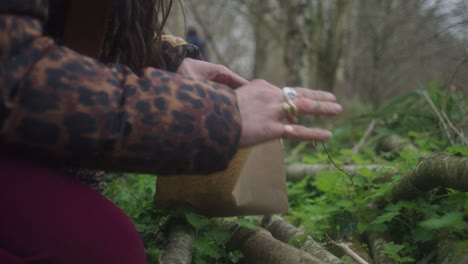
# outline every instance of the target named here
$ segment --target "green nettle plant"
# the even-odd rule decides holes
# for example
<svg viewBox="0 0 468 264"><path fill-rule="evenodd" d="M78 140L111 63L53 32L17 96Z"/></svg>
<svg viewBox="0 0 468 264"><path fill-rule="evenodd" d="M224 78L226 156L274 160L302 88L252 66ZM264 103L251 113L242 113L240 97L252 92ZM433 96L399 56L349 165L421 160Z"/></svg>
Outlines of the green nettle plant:
<svg viewBox="0 0 468 264"><path fill-rule="evenodd" d="M332 164L334 168L305 174L301 179L288 182L290 212L282 217L290 223L303 230L328 250L347 263L356 263L339 245L349 243L354 253L370 256L376 263L449 263L468 250L468 203L467 180L468 134L466 116L467 102L461 95L441 90L437 83L422 90L408 93L373 113L361 115L334 128L334 138L325 145L315 145L311 143L301 143L289 148L288 164ZM238 263L245 255L240 250L226 247L234 232L224 227L225 221L237 221L240 226L256 230L259 218L254 217L221 219L212 219L197 214L188 208L169 210L157 209L153 203L156 176L131 174L121 175L107 175L110 182L104 194L125 211L134 222L144 241L150 263L157 263L164 253L169 227L182 223L190 227L194 234L192 263ZM299 247L306 242L306 236L293 238L288 244ZM369 168L369 164L383 165L379 170ZM436 167L439 160L450 162ZM450 175L465 175L452 180ZM439 175L441 171L448 171L447 176ZM427 164L428 168L425 172L422 164ZM415 177L416 172L424 175Z"/></svg>

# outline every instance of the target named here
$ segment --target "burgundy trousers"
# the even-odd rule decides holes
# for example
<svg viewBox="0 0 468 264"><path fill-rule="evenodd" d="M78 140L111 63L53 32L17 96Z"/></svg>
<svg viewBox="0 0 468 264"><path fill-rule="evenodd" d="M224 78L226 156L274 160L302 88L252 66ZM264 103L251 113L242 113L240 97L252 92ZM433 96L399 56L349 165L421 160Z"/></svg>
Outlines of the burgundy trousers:
<svg viewBox="0 0 468 264"><path fill-rule="evenodd" d="M56 170L33 163L10 158L0 152L0 264L30 263L90 263L111 264L121 263L142 264L147 262L142 241L133 224L127 216L111 202L97 192Z"/></svg>

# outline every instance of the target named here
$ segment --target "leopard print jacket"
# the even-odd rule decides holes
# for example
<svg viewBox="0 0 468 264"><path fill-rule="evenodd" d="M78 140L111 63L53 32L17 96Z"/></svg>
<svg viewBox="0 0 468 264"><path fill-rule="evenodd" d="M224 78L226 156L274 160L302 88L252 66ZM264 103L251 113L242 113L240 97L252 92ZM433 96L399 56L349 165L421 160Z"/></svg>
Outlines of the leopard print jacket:
<svg viewBox="0 0 468 264"><path fill-rule="evenodd" d="M66 166L130 172L151 173L161 175L187 173L206 173L226 168L237 149L241 130L241 122L235 93L229 87L209 82L196 80L153 68L145 68L141 76L137 76L126 66L117 64L105 65L96 60L79 54L65 47L57 45L49 38L42 34L42 24L47 16L47 0L5 0L0 8L0 149L14 153L19 151L22 157L41 159L45 162L59 163Z"/></svg>

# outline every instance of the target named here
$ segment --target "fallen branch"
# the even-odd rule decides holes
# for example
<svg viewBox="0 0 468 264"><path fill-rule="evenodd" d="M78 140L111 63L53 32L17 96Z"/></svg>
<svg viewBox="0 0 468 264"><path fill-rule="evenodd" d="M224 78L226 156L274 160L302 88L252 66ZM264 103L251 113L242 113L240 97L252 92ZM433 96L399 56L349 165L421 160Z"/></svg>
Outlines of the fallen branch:
<svg viewBox="0 0 468 264"><path fill-rule="evenodd" d="M458 157L441 154L434 154L426 158L421 160L417 167L403 176L392 190L392 200L394 201L411 199L426 191L439 187L451 188L462 191L468 191L468 157Z"/></svg>
<svg viewBox="0 0 468 264"><path fill-rule="evenodd" d="M183 264L192 262L193 244L195 240L195 236L194 232L192 228L188 226L175 225L170 228L164 255L160 258L159 262L163 264L165 263L170 264Z"/></svg>
<svg viewBox="0 0 468 264"><path fill-rule="evenodd" d="M261 226L267 230L277 239L283 242L288 243L292 242L295 240L299 241L299 245L295 245L300 249L308 253L326 263L331 264L343 264L344 262L326 250L316 242L313 238L308 235L302 230L293 226L285 221L279 216L272 216L270 217L263 217L261 221Z"/></svg>
<svg viewBox="0 0 468 264"><path fill-rule="evenodd" d="M358 144L356 145L352 148L353 153L359 153L361 149L364 145L367 140L372 133L374 129L377 122L374 118L369 125L365 133L361 138Z"/></svg>
<svg viewBox="0 0 468 264"><path fill-rule="evenodd" d="M463 133L458 130L451 121L445 112L441 111L443 112L441 112L443 116L446 120L448 124L452 129L459 137L463 144L468 146L468 141L465 137Z"/></svg>
<svg viewBox="0 0 468 264"><path fill-rule="evenodd" d="M289 165L286 169L286 176L288 181L296 182L302 180L307 175L314 176L318 173L322 171L328 171L337 169L334 165L322 164L301 164L298 163ZM345 165L340 167L345 171L351 174L351 175L355 174L357 170L365 168L366 169L377 172L382 173L384 177L387 176L392 176L400 172L395 168L390 166L385 166L378 164L370 164L368 165Z"/></svg>
<svg viewBox="0 0 468 264"><path fill-rule="evenodd" d="M464 254L466 255L461 256L459 259L452 263L457 264L464 264L468 263L468 254Z"/></svg>
<svg viewBox="0 0 468 264"><path fill-rule="evenodd" d="M261 263L278 264L282 263L301 264L324 264L323 262L307 253L291 246L274 238L269 232L262 228L257 228L257 230L253 230L240 226L234 222L230 222L226 224L233 233L229 242L228 242L227 247L231 249L240 249L244 255L244 261L247 263Z"/></svg>
<svg viewBox="0 0 468 264"><path fill-rule="evenodd" d="M457 240L450 236L449 232L446 232L442 231L442 232L438 234L436 249L437 254L436 255L436 263L455 263L453 262L457 257L461 257L456 255L456 244Z"/></svg>
<svg viewBox="0 0 468 264"><path fill-rule="evenodd" d="M355 261L360 264L369 264L369 262L368 262L355 252L349 247L350 243L341 242L339 243L331 239L330 240L334 245L338 247L345 252L345 254Z"/></svg>

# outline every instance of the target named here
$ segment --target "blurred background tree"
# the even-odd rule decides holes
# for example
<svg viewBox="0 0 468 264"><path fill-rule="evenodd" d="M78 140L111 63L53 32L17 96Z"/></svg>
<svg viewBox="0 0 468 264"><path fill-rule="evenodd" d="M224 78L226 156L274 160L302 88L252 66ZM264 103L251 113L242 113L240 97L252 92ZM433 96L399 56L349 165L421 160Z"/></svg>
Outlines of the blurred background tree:
<svg viewBox="0 0 468 264"><path fill-rule="evenodd" d="M375 109L389 101L409 91L417 89L436 80L448 91L458 90L468 94L468 2L464 0L358 0L354 1L340 0L267 0L260 1L248 0L186 0L175 6L166 33L184 36L187 27L195 27L204 40L211 61L226 65L247 78L263 78L278 86L297 85L331 91L346 101Z"/></svg>

